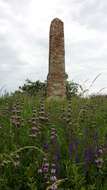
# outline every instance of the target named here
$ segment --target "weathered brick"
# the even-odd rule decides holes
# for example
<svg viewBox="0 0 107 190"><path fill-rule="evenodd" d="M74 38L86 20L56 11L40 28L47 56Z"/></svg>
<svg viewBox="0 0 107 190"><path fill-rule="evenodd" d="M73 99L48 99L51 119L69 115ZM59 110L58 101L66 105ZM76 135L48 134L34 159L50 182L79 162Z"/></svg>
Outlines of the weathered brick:
<svg viewBox="0 0 107 190"><path fill-rule="evenodd" d="M66 97L66 87L65 83L66 79L65 70L65 56L64 39L64 25L62 21L57 18L55 18L51 23L50 30L49 47L49 73L47 77L47 96L50 97L55 97L57 96L62 97Z"/></svg>

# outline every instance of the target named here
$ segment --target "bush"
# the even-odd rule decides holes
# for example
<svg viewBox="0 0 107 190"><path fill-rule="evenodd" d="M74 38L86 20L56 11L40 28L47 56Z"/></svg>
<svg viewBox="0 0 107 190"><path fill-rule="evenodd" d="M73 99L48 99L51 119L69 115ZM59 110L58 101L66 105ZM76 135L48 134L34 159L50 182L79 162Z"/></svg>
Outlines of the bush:
<svg viewBox="0 0 107 190"><path fill-rule="evenodd" d="M43 96L45 97L46 95L47 86L47 82L46 81L44 82L39 81L39 80L35 82L30 81L32 80L27 79L25 84L21 87L19 87L19 91L17 91L14 93L22 92L27 94L31 96L33 95L36 96L36 95ZM73 96L77 96L79 91L80 85L72 81L66 81L66 94L68 99L69 99Z"/></svg>

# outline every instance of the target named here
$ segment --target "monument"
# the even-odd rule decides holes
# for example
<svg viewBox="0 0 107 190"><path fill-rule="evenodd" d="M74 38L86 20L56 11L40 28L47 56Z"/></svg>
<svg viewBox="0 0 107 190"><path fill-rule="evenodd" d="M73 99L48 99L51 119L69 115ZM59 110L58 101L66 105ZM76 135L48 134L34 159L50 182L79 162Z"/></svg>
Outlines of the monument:
<svg viewBox="0 0 107 190"><path fill-rule="evenodd" d="M65 65L65 56L64 39L64 25L62 21L60 19L56 18L51 22L50 30L49 43L49 72L47 78L47 97L66 97L66 86L65 81L66 83Z"/></svg>

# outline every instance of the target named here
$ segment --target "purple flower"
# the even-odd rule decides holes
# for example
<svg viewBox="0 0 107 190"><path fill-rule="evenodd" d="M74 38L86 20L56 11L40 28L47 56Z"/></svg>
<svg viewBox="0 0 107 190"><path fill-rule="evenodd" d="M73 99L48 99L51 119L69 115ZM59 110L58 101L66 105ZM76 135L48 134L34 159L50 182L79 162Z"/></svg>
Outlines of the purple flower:
<svg viewBox="0 0 107 190"><path fill-rule="evenodd" d="M49 163L45 163L44 165L45 167L49 167Z"/></svg>
<svg viewBox="0 0 107 190"><path fill-rule="evenodd" d="M43 169L42 169L44 173L47 173L48 172L48 168L47 167L43 167Z"/></svg>
<svg viewBox="0 0 107 190"><path fill-rule="evenodd" d="M43 172L46 173L49 171L49 163L44 163L42 167Z"/></svg>
<svg viewBox="0 0 107 190"><path fill-rule="evenodd" d="M48 150L49 146L48 143L44 143L43 148L46 150Z"/></svg>
<svg viewBox="0 0 107 190"><path fill-rule="evenodd" d="M85 160L86 162L90 162L93 161L94 155L92 147L88 147L85 151Z"/></svg>

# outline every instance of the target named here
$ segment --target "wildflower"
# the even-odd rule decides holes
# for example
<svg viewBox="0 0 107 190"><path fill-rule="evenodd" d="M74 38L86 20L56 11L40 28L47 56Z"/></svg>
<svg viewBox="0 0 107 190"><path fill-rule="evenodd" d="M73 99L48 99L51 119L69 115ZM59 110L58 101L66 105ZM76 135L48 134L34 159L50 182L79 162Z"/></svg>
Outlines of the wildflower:
<svg viewBox="0 0 107 190"><path fill-rule="evenodd" d="M102 155L103 153L103 149L100 148L98 151L98 154Z"/></svg>
<svg viewBox="0 0 107 190"><path fill-rule="evenodd" d="M43 161L46 162L47 160L46 156L45 158L44 156Z"/></svg>
<svg viewBox="0 0 107 190"><path fill-rule="evenodd" d="M55 139L57 136L56 134L52 135L51 136L51 140Z"/></svg>
<svg viewBox="0 0 107 190"><path fill-rule="evenodd" d="M17 167L20 165L20 159L19 161L20 158L18 154L17 154L14 159L15 161L14 162L14 166Z"/></svg>
<svg viewBox="0 0 107 190"><path fill-rule="evenodd" d="M13 110L12 111L13 115L11 117L11 123L17 128L18 128L23 125L22 123L22 119L20 115L21 113L21 112L20 108L17 104L13 106Z"/></svg>
<svg viewBox="0 0 107 190"><path fill-rule="evenodd" d="M44 121L42 122L46 121L47 123L48 119L48 115L46 113L45 109L45 105L43 101L43 99L40 104L39 117L39 119L41 122Z"/></svg>
<svg viewBox="0 0 107 190"><path fill-rule="evenodd" d="M37 134L30 134L29 137L37 137Z"/></svg>
<svg viewBox="0 0 107 190"><path fill-rule="evenodd" d="M85 151L85 160L86 162L90 162L93 161L94 154L93 151L92 147L88 147Z"/></svg>
<svg viewBox="0 0 107 190"><path fill-rule="evenodd" d="M51 140L53 140L57 137L57 133L55 128L51 128Z"/></svg>
<svg viewBox="0 0 107 190"><path fill-rule="evenodd" d="M20 161L15 161L14 164L15 167L18 167L20 165Z"/></svg>
<svg viewBox="0 0 107 190"><path fill-rule="evenodd" d="M55 168L56 166L55 162L54 164L53 162L51 165L52 168Z"/></svg>
<svg viewBox="0 0 107 190"><path fill-rule="evenodd" d="M49 167L49 163L45 163L44 165L45 167Z"/></svg>
<svg viewBox="0 0 107 190"><path fill-rule="evenodd" d="M31 129L33 134L39 131L40 130L36 127L32 127Z"/></svg>
<svg viewBox="0 0 107 190"><path fill-rule="evenodd" d="M103 163L103 161L104 163L103 158L99 158L95 160L95 162L97 166L97 168L102 168Z"/></svg>
<svg viewBox="0 0 107 190"><path fill-rule="evenodd" d="M48 167L43 166L42 170L43 170L44 173L47 173L48 171Z"/></svg>
<svg viewBox="0 0 107 190"><path fill-rule="evenodd" d="M52 135L56 135L56 131L52 131L51 134Z"/></svg>
<svg viewBox="0 0 107 190"><path fill-rule="evenodd" d="M47 151L49 147L48 143L44 143L43 147L45 151Z"/></svg>
<svg viewBox="0 0 107 190"><path fill-rule="evenodd" d="M54 175L50 177L50 180L51 182L55 182L57 179L55 175Z"/></svg>
<svg viewBox="0 0 107 190"><path fill-rule="evenodd" d="M103 151L102 149L101 149L99 149L99 153L101 153L102 155Z"/></svg>
<svg viewBox="0 0 107 190"><path fill-rule="evenodd" d="M49 189L52 190L57 190L57 185L56 184L52 184L51 188Z"/></svg>
<svg viewBox="0 0 107 190"><path fill-rule="evenodd" d="M44 163L42 167L43 172L46 173L49 171L49 163Z"/></svg>
<svg viewBox="0 0 107 190"><path fill-rule="evenodd" d="M38 170L38 174L42 174L42 172L43 172L41 168L39 169Z"/></svg>
<svg viewBox="0 0 107 190"><path fill-rule="evenodd" d="M51 130L56 132L56 128L51 128Z"/></svg>

